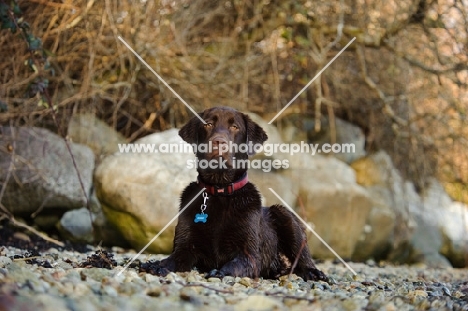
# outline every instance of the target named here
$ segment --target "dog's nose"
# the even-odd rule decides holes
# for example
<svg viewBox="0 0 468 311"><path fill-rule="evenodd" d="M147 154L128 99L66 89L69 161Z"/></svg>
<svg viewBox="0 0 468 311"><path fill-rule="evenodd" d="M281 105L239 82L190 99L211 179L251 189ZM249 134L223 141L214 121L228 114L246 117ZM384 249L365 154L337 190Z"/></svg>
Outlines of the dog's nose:
<svg viewBox="0 0 468 311"><path fill-rule="evenodd" d="M213 146L214 147L212 148L217 150L221 145L226 145L228 144L228 140L221 136L216 136L211 139L210 139Z"/></svg>
<svg viewBox="0 0 468 311"><path fill-rule="evenodd" d="M217 145L226 144L228 143L228 140L220 135L217 135L215 136L210 139L213 145Z"/></svg>

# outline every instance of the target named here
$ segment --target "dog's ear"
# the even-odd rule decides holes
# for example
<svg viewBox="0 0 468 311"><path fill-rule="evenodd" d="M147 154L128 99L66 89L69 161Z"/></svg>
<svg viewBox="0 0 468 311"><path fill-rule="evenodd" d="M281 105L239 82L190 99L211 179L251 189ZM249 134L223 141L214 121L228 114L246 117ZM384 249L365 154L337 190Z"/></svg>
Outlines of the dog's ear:
<svg viewBox="0 0 468 311"><path fill-rule="evenodd" d="M179 130L179 136L186 142L190 144L198 143L198 134L201 123L200 118L195 116L185 125ZM200 117L203 117L203 112L199 113Z"/></svg>
<svg viewBox="0 0 468 311"><path fill-rule="evenodd" d="M252 140L253 145L259 144L263 144L268 138L267 134L265 132L258 124L251 120L251 118L247 115L245 114L243 115L246 129L247 137L247 143Z"/></svg>

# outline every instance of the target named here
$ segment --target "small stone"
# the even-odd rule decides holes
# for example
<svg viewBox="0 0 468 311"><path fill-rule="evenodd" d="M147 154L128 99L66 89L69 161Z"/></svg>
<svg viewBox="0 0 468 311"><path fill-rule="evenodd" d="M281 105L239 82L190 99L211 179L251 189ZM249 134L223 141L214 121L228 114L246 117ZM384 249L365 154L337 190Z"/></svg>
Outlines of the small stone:
<svg viewBox="0 0 468 311"><path fill-rule="evenodd" d="M58 291L65 296L70 296L74 294L74 286L72 283L68 282L64 283L62 283L62 284L58 286Z"/></svg>
<svg viewBox="0 0 468 311"><path fill-rule="evenodd" d="M208 282L215 283L220 283L221 281L221 279L216 277L211 277L207 279Z"/></svg>
<svg viewBox="0 0 468 311"><path fill-rule="evenodd" d="M201 275L196 271L190 271L186 278L187 282L201 282L203 279Z"/></svg>
<svg viewBox="0 0 468 311"><path fill-rule="evenodd" d="M235 278L231 276L225 276L222 281L225 284L233 285L235 282Z"/></svg>
<svg viewBox="0 0 468 311"><path fill-rule="evenodd" d="M338 284L334 277L332 276L328 276L329 282L329 284L334 285Z"/></svg>
<svg viewBox="0 0 468 311"><path fill-rule="evenodd" d="M343 302L342 300L342 306L344 310L349 311L356 311L361 310L361 309L358 303L353 299L347 298L346 300L345 298Z"/></svg>
<svg viewBox="0 0 468 311"><path fill-rule="evenodd" d="M166 277L166 280L175 283L180 283L185 284L185 280L181 277L175 273L174 272L170 272Z"/></svg>
<svg viewBox="0 0 468 311"><path fill-rule="evenodd" d="M147 283L151 283L155 282L156 283L160 283L160 277L158 276L153 275L149 273L146 273L145 276L145 280Z"/></svg>
<svg viewBox="0 0 468 311"><path fill-rule="evenodd" d="M380 310L391 311L399 311L393 302L389 302L382 305L382 307L378 309Z"/></svg>
<svg viewBox="0 0 468 311"><path fill-rule="evenodd" d="M81 278L85 280L90 278L99 282L100 282L106 277L112 277L112 270L110 270L102 268L87 268L80 271Z"/></svg>
<svg viewBox="0 0 468 311"><path fill-rule="evenodd" d="M4 256L0 256L0 268L2 268L12 263L12 260L9 258Z"/></svg>
<svg viewBox="0 0 468 311"><path fill-rule="evenodd" d="M14 238L22 240L28 242L30 242L30 237L27 235L21 232L16 232L13 234Z"/></svg>
<svg viewBox="0 0 468 311"><path fill-rule="evenodd" d="M399 295L404 296L408 294L409 292L407 287L406 286L403 286L399 287L397 290L396 288L396 293Z"/></svg>
<svg viewBox="0 0 468 311"><path fill-rule="evenodd" d="M117 291L114 287L108 286L102 286L101 291L103 295L107 295L112 297L116 297L118 296L118 292Z"/></svg>
<svg viewBox="0 0 468 311"><path fill-rule="evenodd" d="M407 297L411 298L412 297L428 297L428 296L427 292L426 292L422 290L416 290L408 292Z"/></svg>
<svg viewBox="0 0 468 311"><path fill-rule="evenodd" d="M246 287L238 282L236 283L235 283L232 285L233 289L240 290L245 290Z"/></svg>
<svg viewBox="0 0 468 311"><path fill-rule="evenodd" d="M153 297L157 297L161 296L162 290L161 286L152 286L146 290L146 294L149 296Z"/></svg>
<svg viewBox="0 0 468 311"><path fill-rule="evenodd" d="M74 295L80 297L87 295L91 292L91 289L84 283L79 283L74 286Z"/></svg>
<svg viewBox="0 0 468 311"><path fill-rule="evenodd" d="M445 295L450 296L451 296L451 292L446 286L442 286L442 291L443 291Z"/></svg>
<svg viewBox="0 0 468 311"><path fill-rule="evenodd" d="M411 303L414 304L420 304L428 297L428 293L422 290L413 290L415 291L411 291L405 296L409 298Z"/></svg>
<svg viewBox="0 0 468 311"><path fill-rule="evenodd" d="M233 305L238 303L242 300L237 296L232 295L224 297L225 298L225 302L228 304Z"/></svg>
<svg viewBox="0 0 468 311"><path fill-rule="evenodd" d="M384 303L385 299L386 299L384 291L374 291L369 297L369 303L374 304L380 304Z"/></svg>
<svg viewBox="0 0 468 311"><path fill-rule="evenodd" d="M324 290L324 286L319 282L313 282L313 284L311 286L312 289L318 289L323 291Z"/></svg>
<svg viewBox="0 0 468 311"><path fill-rule="evenodd" d="M427 299L423 299L419 301L416 304L419 310L427 310L431 309L431 302ZM437 308L434 310L441 310L441 308Z"/></svg>
<svg viewBox="0 0 468 311"><path fill-rule="evenodd" d="M270 310L281 309L282 304L277 300L269 297L263 296L249 296L236 305L235 310L238 311L250 310L255 311Z"/></svg>
<svg viewBox="0 0 468 311"><path fill-rule="evenodd" d="M0 249L0 256L7 256L8 252L8 248L7 248L3 246L1 246Z"/></svg>
<svg viewBox="0 0 468 311"><path fill-rule="evenodd" d="M252 284L251 279L247 277L243 277L239 282L241 284L245 286L246 287L250 287Z"/></svg>
<svg viewBox="0 0 468 311"><path fill-rule="evenodd" d="M299 300L300 299L289 298L285 298L283 301L284 305L289 308L295 307L299 307L299 305L302 305L302 308L305 309L307 308L307 305L304 303L307 303L307 301Z"/></svg>
<svg viewBox="0 0 468 311"><path fill-rule="evenodd" d="M432 307L435 310L442 310L446 308L447 302L444 300L439 300L437 299L431 302L428 302L429 306L427 307ZM428 309L430 308L426 308Z"/></svg>
<svg viewBox="0 0 468 311"><path fill-rule="evenodd" d="M190 301L196 297L198 293L192 288L188 287L185 287L181 289L179 293L180 298L185 301Z"/></svg>

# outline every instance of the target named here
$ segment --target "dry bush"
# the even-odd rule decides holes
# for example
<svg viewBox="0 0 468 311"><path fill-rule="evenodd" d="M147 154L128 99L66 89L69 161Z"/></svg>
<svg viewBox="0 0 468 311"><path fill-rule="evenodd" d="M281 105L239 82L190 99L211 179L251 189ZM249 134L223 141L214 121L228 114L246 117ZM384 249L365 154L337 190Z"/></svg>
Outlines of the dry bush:
<svg viewBox="0 0 468 311"><path fill-rule="evenodd" d="M368 151L386 149L404 175L422 189L430 176L438 175L461 195L467 182L465 129L467 72L466 59L467 40L466 9L460 3L419 1L395 2L352 0L331 1L250 1L240 0L218 1L205 0L161 1L60 1L34 0L20 2L26 20L30 22L32 31L43 40L56 74L50 77L49 91L58 109L59 122L64 128L73 113L83 111L92 112L131 139L153 132L180 125L192 116L190 112L116 37L121 36L196 110L217 105L225 105L256 112L270 119L353 37L358 38L286 112L299 112L318 117L322 114L341 117L361 126L366 134ZM1 80L0 99L8 104L8 112L0 115L0 122L21 125L36 125L54 128L49 109L37 106L38 98L25 96L25 89L34 77L23 64L27 56L23 42L6 30L0 33L0 51L5 57L0 62Z"/></svg>

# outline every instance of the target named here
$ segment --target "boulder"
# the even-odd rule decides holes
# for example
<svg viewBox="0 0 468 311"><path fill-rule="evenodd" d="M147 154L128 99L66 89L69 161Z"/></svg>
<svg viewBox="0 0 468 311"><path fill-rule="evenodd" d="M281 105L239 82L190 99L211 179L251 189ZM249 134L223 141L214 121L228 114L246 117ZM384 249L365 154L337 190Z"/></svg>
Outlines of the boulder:
<svg viewBox="0 0 468 311"><path fill-rule="evenodd" d="M193 153L129 153L119 153L106 157L96 170L95 175L95 182L96 192L107 218L123 235L134 248L138 250L145 246L167 223L175 217L179 210L179 198L182 191L190 182L196 180L196 169L187 169L187 161L195 159ZM171 253L174 231L177 221L175 220L149 247L147 251L157 253ZM160 147L164 144L173 143L179 144L182 140L175 129L150 135L135 142L135 144L153 144Z"/></svg>
<svg viewBox="0 0 468 311"><path fill-rule="evenodd" d="M379 224L375 224L375 218L369 217L366 226L369 232L364 232L353 256L354 260L361 260L367 257L380 258L387 256L390 260L400 263L423 263L428 266L435 267L465 266L467 253L468 207L458 202L453 202L439 183L433 179L421 195L416 192L413 184L403 180L399 173L394 167L390 157L386 153L381 151L354 162L351 166L355 169L358 183L365 187L373 202L373 209L370 215L386 213L387 217L381 219ZM372 247L372 245L387 245L382 249ZM378 228L378 234L370 228Z"/></svg>
<svg viewBox="0 0 468 311"><path fill-rule="evenodd" d="M61 233L63 237L71 241L78 242L93 243L94 241L93 228L92 224L95 220L96 216L89 212L87 208L83 207L83 208L70 211L66 212L59 221L58 228Z"/></svg>
<svg viewBox="0 0 468 311"><path fill-rule="evenodd" d="M330 152L330 154L343 161L349 164L358 159L366 155L365 148L366 139L362 129L357 126L339 118L335 118L332 124L327 116L320 119L320 130L316 132L316 118L305 116L301 114L291 114L281 120L283 124L281 133L284 141L288 143L297 143L302 141L310 143L318 144L323 154L322 146L325 144L338 144L342 145L354 144L354 151L344 152Z"/></svg>
<svg viewBox="0 0 468 311"><path fill-rule="evenodd" d="M361 237L352 258L357 261L361 261L371 258L378 260L385 259L394 248L406 248L413 235L413 230L416 225L413 218L409 215L409 201L413 202L418 200L418 196L411 184L405 183L399 173L393 165L390 157L383 151L369 155L354 162L351 166L355 170L357 183L364 187L372 200L372 209Z"/></svg>
<svg viewBox="0 0 468 311"><path fill-rule="evenodd" d="M296 207L297 195L297 191L294 184L291 179L283 174L280 174L273 172L266 173L261 170L251 169L248 171L249 181L255 184L255 185L262 195L263 201L263 206L270 206L276 204L283 204L269 189L270 188L274 189L288 205L292 208Z"/></svg>
<svg viewBox="0 0 468 311"><path fill-rule="evenodd" d="M73 242L93 244L99 244L105 246L118 246L127 248L130 246L123 237L121 233L108 221L103 212L101 206L94 193L92 193L89 209L85 207L69 211L64 214L59 221L54 224L63 238Z"/></svg>
<svg viewBox="0 0 468 311"><path fill-rule="evenodd" d="M365 225L358 242L354 250L352 257L352 261L365 261L371 258L377 260L385 259L391 249L393 240L393 235L395 227L395 223L396 217L395 213L390 206L386 205L384 200L379 197L377 192L372 191L368 191L370 197L372 202L372 207Z"/></svg>
<svg viewBox="0 0 468 311"><path fill-rule="evenodd" d="M74 114L70 120L68 128L68 137L74 142L89 146L94 153L97 159L101 159L101 157L112 154L119 151L118 145L127 142L125 137L110 127L104 122L96 117L94 114L87 113L85 114Z"/></svg>
<svg viewBox="0 0 468 311"><path fill-rule="evenodd" d="M420 218L420 224L438 231L439 235L438 251L448 259L453 266L458 267L468 267L468 206L462 203L453 201L448 195L441 184L437 180L432 179L422 196L420 206L413 206L412 213ZM431 239L435 240L435 236Z"/></svg>
<svg viewBox="0 0 468 311"><path fill-rule="evenodd" d="M398 171L394 166L390 157L385 151L379 151L352 163L351 166L356 173L356 179L359 184L366 187L379 186L383 186L392 189L394 188L394 184L401 185L403 181Z"/></svg>
<svg viewBox="0 0 468 311"><path fill-rule="evenodd" d="M70 142L71 155L63 138L45 129L40 128L12 127L0 127L0 177L0 185L7 181L7 185L1 201L4 206L15 215L21 216L42 215L49 213L63 213L68 210L79 208L86 206L86 200L89 196L92 184L92 177L94 166L94 155L88 147ZM78 173L81 178L83 189L78 178ZM75 170L74 161L77 168Z"/></svg>
<svg viewBox="0 0 468 311"><path fill-rule="evenodd" d="M315 231L343 258L350 259L366 223L371 207L371 201L364 188L356 183L354 172L349 166L333 157L327 157L318 155L312 156L308 154L298 154L291 157L290 168L283 172L294 181L294 186L297 190L299 202L298 207L298 213L305 220L312 223ZM334 258L333 254L316 238L309 233L309 245L315 258Z"/></svg>

